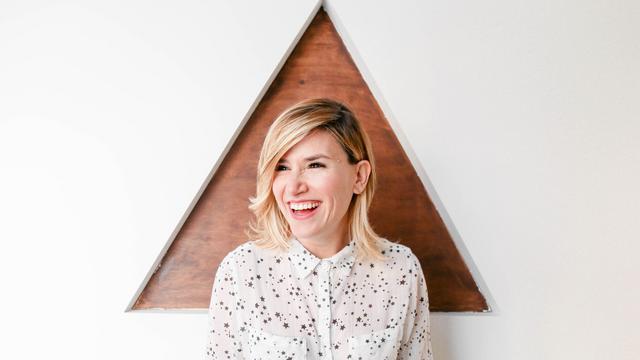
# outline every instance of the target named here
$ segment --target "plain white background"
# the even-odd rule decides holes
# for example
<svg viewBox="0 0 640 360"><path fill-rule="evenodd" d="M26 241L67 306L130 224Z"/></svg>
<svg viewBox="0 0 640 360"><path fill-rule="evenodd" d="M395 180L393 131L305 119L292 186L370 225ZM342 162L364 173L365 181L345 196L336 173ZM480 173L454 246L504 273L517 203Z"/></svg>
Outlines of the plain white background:
<svg viewBox="0 0 640 360"><path fill-rule="evenodd" d="M479 1L335 1L328 2L377 94L425 174L496 304L493 314L432 314L433 346L437 360L590 359L638 359L639 326L640 178L640 6L633 0ZM123 311L229 140L316 5L316 1L1 1L0 7L0 213L2 248L0 252L1 359L202 359L207 320L204 313L127 313Z"/></svg>

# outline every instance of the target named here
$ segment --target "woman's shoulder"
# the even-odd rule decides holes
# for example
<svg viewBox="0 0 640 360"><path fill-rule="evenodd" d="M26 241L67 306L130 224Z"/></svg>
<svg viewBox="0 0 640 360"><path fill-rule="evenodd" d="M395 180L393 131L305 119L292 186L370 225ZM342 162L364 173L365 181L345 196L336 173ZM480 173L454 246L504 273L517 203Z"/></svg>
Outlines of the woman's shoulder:
<svg viewBox="0 0 640 360"><path fill-rule="evenodd" d="M238 264L238 263L249 264L260 258L262 256L267 255L268 252L273 251L271 249L258 246L255 240L248 240L238 245L226 254L222 262L232 262Z"/></svg>
<svg viewBox="0 0 640 360"><path fill-rule="evenodd" d="M248 256L252 256L256 249L254 241L245 241L234 248L225 255L224 260L236 260L239 258L244 258Z"/></svg>
<svg viewBox="0 0 640 360"><path fill-rule="evenodd" d="M422 266L418 258L409 246L396 242L391 241L387 239L382 239L380 242L380 249L385 258L385 263L386 269L389 274L394 274L402 277L402 282L408 280L404 277L411 274L410 278L412 282L418 281L422 273Z"/></svg>
<svg viewBox="0 0 640 360"><path fill-rule="evenodd" d="M403 261L413 262L418 260L416 256L411 249L411 248L406 245L396 242L390 240L385 238L379 238L379 248L382 254L388 259L394 261Z"/></svg>

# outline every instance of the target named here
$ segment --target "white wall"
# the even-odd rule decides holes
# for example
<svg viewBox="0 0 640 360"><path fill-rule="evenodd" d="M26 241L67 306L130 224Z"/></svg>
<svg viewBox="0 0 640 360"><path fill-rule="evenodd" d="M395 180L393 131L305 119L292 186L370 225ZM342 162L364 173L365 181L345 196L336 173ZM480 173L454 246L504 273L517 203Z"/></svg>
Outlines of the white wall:
<svg viewBox="0 0 640 360"><path fill-rule="evenodd" d="M637 359L640 315L639 261L640 183L640 7L636 1L517 1L375 2L336 0L327 3L377 92L422 166L495 301L496 311L488 315L433 314L432 321L436 359ZM0 359L201 359L207 322L204 314L154 313L124 313L125 307L240 122L315 5L315 1L75 1L4 1L0 3L0 232L1 337Z"/></svg>

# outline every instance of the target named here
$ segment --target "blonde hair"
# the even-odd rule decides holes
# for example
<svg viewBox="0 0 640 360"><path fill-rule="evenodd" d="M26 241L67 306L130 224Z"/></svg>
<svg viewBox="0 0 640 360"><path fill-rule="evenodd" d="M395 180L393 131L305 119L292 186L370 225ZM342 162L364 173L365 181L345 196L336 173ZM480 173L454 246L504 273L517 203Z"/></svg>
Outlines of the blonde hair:
<svg viewBox="0 0 640 360"><path fill-rule="evenodd" d="M368 219L368 210L372 201L376 184L376 175L374 159L369 138L352 112L343 104L330 99L321 98L302 101L288 108L277 117L270 127L263 143L257 169L257 179L256 196L250 198L249 209L255 214L255 221L250 222L247 234L258 246L285 250L289 248L289 239L292 234L288 223L278 207L272 189L275 171L278 162L285 153L313 131L325 131L332 135L345 151L350 164L356 164L362 160L368 160L371 165L371 171L365 189L359 194L354 194L347 212L349 239L355 239L356 253L358 260L383 260L384 258L380 250L380 239L371 226Z"/></svg>

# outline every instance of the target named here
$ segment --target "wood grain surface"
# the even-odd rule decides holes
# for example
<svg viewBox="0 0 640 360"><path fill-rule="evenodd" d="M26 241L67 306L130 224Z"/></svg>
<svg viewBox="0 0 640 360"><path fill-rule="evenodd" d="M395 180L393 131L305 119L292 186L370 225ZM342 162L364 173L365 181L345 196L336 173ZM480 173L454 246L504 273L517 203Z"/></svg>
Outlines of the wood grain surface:
<svg viewBox="0 0 640 360"><path fill-rule="evenodd" d="M247 240L244 231L252 215L248 209L248 198L255 193L256 167L260 148L269 125L282 110L299 101L314 97L329 97L345 103L360 120L372 140L379 178L379 183L370 213L374 229L382 236L410 247L420 260L427 280L431 312L486 311L488 307L443 222L405 152L342 42L325 11L321 8L244 127L167 251L158 268L151 277L135 302L133 309L206 309L209 304L215 271L222 258L230 251Z"/></svg>

